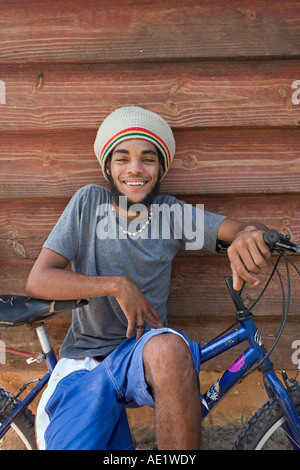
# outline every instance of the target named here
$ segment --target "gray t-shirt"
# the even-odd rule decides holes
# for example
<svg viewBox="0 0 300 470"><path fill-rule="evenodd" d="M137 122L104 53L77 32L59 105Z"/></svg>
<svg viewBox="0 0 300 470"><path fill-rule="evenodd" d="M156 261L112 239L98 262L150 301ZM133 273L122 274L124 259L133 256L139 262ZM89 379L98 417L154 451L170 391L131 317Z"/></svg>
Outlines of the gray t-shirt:
<svg viewBox="0 0 300 470"><path fill-rule="evenodd" d="M120 227L133 233L138 231L148 219L134 221L118 216L112 212L112 197L110 191L100 186L88 185L77 191L71 200L43 246L61 254L71 262L73 271L90 276L124 276L136 284L160 315L165 325L167 325L167 303L171 273L171 263L179 249L203 249L215 252L218 228L225 217L207 212L198 207L189 205L171 196L158 195L152 203L152 217L150 222L141 232L134 236L124 234ZM89 299L89 304L73 311L72 322L60 352L60 357L76 358L96 356L106 356L126 338L127 320L115 297L108 296Z"/></svg>

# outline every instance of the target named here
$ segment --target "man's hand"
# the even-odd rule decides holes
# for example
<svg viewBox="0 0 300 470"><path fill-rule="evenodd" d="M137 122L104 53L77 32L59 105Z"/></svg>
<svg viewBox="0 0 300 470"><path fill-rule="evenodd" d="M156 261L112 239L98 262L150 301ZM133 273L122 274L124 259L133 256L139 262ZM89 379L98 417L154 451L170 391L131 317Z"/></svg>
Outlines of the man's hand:
<svg viewBox="0 0 300 470"><path fill-rule="evenodd" d="M136 285L126 278L121 278L121 280L116 298L128 321L128 326L126 336L129 337L133 335L135 330L138 325L141 326L146 322L153 328L160 328L164 326L162 321L158 313L144 295L138 288ZM138 328L136 336L137 341L144 333L144 328Z"/></svg>
<svg viewBox="0 0 300 470"><path fill-rule="evenodd" d="M265 243L263 237L264 230L258 229L257 227L249 225L237 233L236 237L227 251L231 266L233 277L233 286L235 290L241 290L244 281L256 286L258 285L260 281L255 275L259 274L261 270L267 266L267 262L270 257L270 251L268 247Z"/></svg>
<svg viewBox="0 0 300 470"><path fill-rule="evenodd" d="M27 295L34 298L46 299L67 300L78 298L94 298L106 296L112 296L116 298L128 320L127 337L131 336L134 332L137 325L142 326L146 321L152 328L159 328L164 326L162 321L159 315L146 298L134 283L122 276L91 276L73 272L65 269L69 261L61 255L46 248L43 248L31 272L27 282ZM137 328L137 340L141 337L145 329Z"/></svg>

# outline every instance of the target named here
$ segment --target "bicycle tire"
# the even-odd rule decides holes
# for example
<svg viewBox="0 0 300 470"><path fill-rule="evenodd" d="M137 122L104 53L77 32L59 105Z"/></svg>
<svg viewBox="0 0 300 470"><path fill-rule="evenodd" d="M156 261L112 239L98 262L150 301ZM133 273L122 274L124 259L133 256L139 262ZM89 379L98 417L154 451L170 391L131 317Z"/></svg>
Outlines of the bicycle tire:
<svg viewBox="0 0 300 470"><path fill-rule="evenodd" d="M285 421L285 416L282 408L276 398L274 397L264 404L247 423L241 432L232 450L293 450L286 433L282 427ZM299 417L300 415L300 383L298 383L294 386L290 388L289 394L297 410Z"/></svg>
<svg viewBox="0 0 300 470"><path fill-rule="evenodd" d="M10 429L3 437L0 441L0 450L36 450L36 442L34 428L34 420L35 418L32 412L28 409L24 409L15 419L12 424ZM0 423L1 425L20 403L20 400L18 399L12 394L0 386Z"/></svg>

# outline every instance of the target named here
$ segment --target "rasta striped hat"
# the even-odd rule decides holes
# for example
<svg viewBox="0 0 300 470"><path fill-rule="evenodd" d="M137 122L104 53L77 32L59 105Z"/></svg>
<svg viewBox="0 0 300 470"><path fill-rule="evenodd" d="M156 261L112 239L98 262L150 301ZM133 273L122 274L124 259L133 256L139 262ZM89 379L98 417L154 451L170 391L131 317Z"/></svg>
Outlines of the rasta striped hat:
<svg viewBox="0 0 300 470"><path fill-rule="evenodd" d="M108 156L115 146L125 140L138 138L146 140L152 143L161 151L164 162L164 169L162 179L169 168L175 153L175 140L171 128L163 118L155 113L136 106L129 106L120 108L111 113L103 122L100 127L97 134L94 145L94 150L103 172L105 178L108 179L105 168L105 163Z"/></svg>

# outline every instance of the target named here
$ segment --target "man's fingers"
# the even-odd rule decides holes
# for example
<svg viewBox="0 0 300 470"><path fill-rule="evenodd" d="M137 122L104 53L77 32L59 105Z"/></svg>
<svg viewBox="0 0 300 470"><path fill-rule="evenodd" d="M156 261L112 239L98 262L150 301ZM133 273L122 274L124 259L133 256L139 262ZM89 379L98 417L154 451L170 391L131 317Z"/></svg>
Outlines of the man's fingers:
<svg viewBox="0 0 300 470"><path fill-rule="evenodd" d="M259 279L249 272L242 263L242 261L241 261L237 264L235 264L231 263L231 268L233 276L233 285L234 289L238 291L242 288L243 284L244 281L256 286L260 283Z"/></svg>
<svg viewBox="0 0 300 470"><path fill-rule="evenodd" d="M267 266L266 260L260 251L255 241L251 239L246 242L242 240L238 240L235 244L231 246L228 250L232 264L238 266L241 264L246 267L247 270L253 273L258 274L261 270Z"/></svg>
<svg viewBox="0 0 300 470"><path fill-rule="evenodd" d="M260 269L265 268L269 259L271 255L270 251L263 238L263 234L261 231L257 231L254 236L247 241L248 249L251 256L255 265Z"/></svg>
<svg viewBox="0 0 300 470"><path fill-rule="evenodd" d="M159 328L164 326L161 318L155 309L150 305L150 306L145 315L145 319L150 326L154 328Z"/></svg>
<svg viewBox="0 0 300 470"><path fill-rule="evenodd" d="M134 319L128 319L128 324L127 328L126 337L128 337L128 338L132 336L133 335L135 331L135 327L136 327Z"/></svg>
<svg viewBox="0 0 300 470"><path fill-rule="evenodd" d="M234 290L239 291L242 289L243 285L243 279L237 275L233 268L232 270L232 272L233 286Z"/></svg>
<svg viewBox="0 0 300 470"><path fill-rule="evenodd" d="M153 328L161 328L164 326L162 321L159 315L154 308L150 304L150 307L146 309L146 313L144 314L139 312L136 314L127 314L128 323L126 335L127 337L131 337L136 331L136 338L137 340L144 334L145 330L145 323L146 323Z"/></svg>
<svg viewBox="0 0 300 470"><path fill-rule="evenodd" d="M130 337L135 333L138 340L143 334L145 330L142 326L146 323L154 328L158 328L163 327L163 323L158 313L145 296L137 287L137 286L125 278L124 279L119 294L116 298L128 321L126 337Z"/></svg>
<svg viewBox="0 0 300 470"><path fill-rule="evenodd" d="M260 236L257 242L257 246L260 252L264 259L265 263L270 259L271 255L270 249L266 243L265 242L263 236L263 234L261 234L261 238Z"/></svg>
<svg viewBox="0 0 300 470"><path fill-rule="evenodd" d="M136 339L138 339L144 334L145 330L145 321L143 317L140 313L138 316L133 316L132 318L128 319L128 324L127 328L126 337L130 337L136 333Z"/></svg>
<svg viewBox="0 0 300 470"><path fill-rule="evenodd" d="M138 324L136 332L136 340L139 340L141 338L145 331L145 328L141 328Z"/></svg>
<svg viewBox="0 0 300 470"><path fill-rule="evenodd" d="M267 262L270 257L270 251L264 241L262 231L258 230L253 230L250 226L237 235L236 239L228 249L228 255L231 263L231 267L233 275L234 286L235 290L239 290L241 288L244 281L253 285L257 286L260 282L256 275L260 273L262 269L267 267Z"/></svg>

